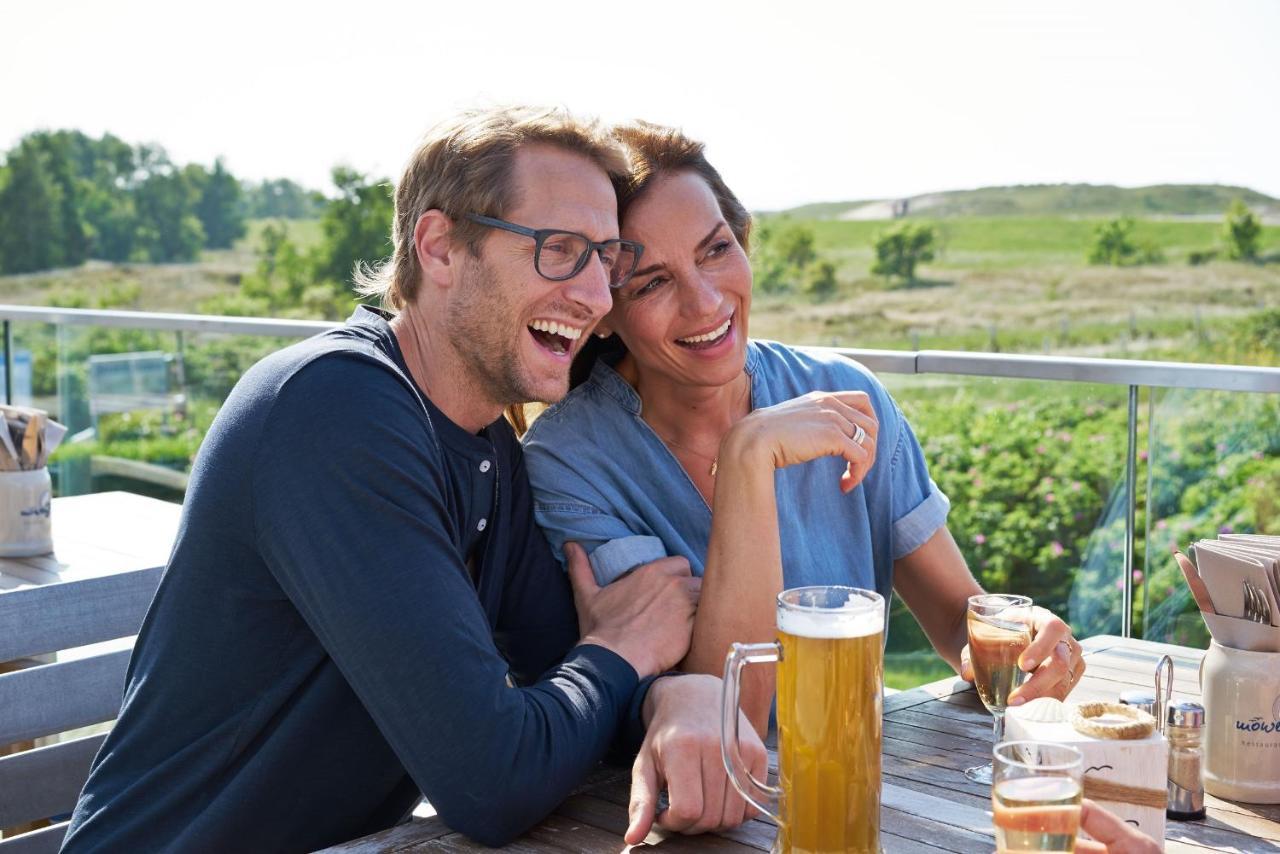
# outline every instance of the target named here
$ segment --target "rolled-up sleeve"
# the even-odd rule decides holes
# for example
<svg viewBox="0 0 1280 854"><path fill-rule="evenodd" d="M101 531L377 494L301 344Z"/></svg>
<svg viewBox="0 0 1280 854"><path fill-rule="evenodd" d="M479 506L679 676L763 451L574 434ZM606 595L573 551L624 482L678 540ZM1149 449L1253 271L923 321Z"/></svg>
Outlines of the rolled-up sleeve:
<svg viewBox="0 0 1280 854"><path fill-rule="evenodd" d="M892 509L892 559L897 560L913 552L930 539L946 522L951 503L929 475L923 452L906 418L894 403L892 411L899 423L895 445L889 463L891 483Z"/></svg>

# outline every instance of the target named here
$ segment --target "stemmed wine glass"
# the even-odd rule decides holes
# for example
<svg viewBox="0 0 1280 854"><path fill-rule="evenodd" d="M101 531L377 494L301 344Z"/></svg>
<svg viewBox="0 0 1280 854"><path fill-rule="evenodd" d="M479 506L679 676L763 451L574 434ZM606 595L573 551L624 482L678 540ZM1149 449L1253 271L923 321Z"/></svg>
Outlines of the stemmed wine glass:
<svg viewBox="0 0 1280 854"><path fill-rule="evenodd" d="M994 717L993 745L998 745L1003 739L1004 720L1009 694L1023 683L1026 675L1018 665L1018 659L1032 641L1032 601L1029 597L1003 594L984 594L968 598L967 622L970 662L973 670L975 687L983 703ZM987 764L966 769L965 776L973 782L990 785L992 781L992 764Z"/></svg>

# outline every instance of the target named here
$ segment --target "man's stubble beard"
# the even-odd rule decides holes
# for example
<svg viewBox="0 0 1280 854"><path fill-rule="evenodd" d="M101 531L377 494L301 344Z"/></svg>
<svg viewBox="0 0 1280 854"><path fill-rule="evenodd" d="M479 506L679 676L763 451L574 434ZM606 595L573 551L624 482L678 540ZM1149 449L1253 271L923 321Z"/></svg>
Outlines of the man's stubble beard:
<svg viewBox="0 0 1280 854"><path fill-rule="evenodd" d="M520 335L526 333L523 327L514 328L511 322L516 313L511 296L513 286L504 284L482 259L468 259L458 294L450 301L447 327L450 344L470 369L475 393L503 406L534 401L552 403L564 396L568 386L567 371L562 386L553 394L538 391L537 384L523 369L520 354Z"/></svg>

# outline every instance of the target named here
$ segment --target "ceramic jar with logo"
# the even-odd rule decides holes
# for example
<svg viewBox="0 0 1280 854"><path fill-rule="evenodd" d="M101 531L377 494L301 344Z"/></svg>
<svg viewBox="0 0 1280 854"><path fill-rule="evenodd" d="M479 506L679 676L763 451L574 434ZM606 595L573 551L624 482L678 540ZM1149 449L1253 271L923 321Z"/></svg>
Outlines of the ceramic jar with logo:
<svg viewBox="0 0 1280 854"><path fill-rule="evenodd" d="M47 554L52 551L51 520L51 481L48 469L43 467L35 470L0 472L0 557L23 557Z"/></svg>
<svg viewBox="0 0 1280 854"><path fill-rule="evenodd" d="M1211 794L1231 800L1263 804L1280 803L1280 653L1254 652L1227 647L1213 641L1205 657L1201 672L1202 696L1206 720L1204 751L1204 788Z"/></svg>

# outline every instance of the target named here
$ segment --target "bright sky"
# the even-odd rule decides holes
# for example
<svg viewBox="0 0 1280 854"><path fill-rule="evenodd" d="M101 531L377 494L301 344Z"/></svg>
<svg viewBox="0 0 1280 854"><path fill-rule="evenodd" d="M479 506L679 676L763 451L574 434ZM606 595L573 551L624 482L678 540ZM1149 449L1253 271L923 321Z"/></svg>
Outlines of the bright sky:
<svg viewBox="0 0 1280 854"><path fill-rule="evenodd" d="M220 154L241 178L288 177L327 190L329 169L338 162L394 179L422 131L460 106L504 102L551 103L614 120L640 117L681 127L708 143L709 155L750 208L769 209L813 201L892 197L982 185L1049 182L1238 184L1280 197L1280 3L1274 1L1076 0L818 2L786 0L770 3L648 0L615 4L574 0L312 3L73 0L0 0L0 146L7 148L31 129L66 127L162 144L175 160L209 162Z"/></svg>

